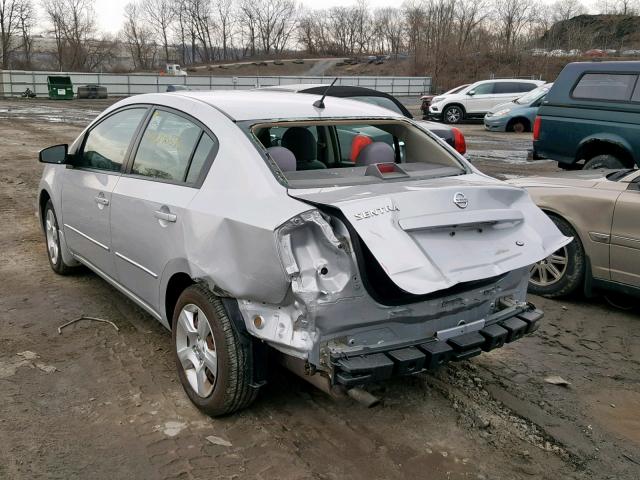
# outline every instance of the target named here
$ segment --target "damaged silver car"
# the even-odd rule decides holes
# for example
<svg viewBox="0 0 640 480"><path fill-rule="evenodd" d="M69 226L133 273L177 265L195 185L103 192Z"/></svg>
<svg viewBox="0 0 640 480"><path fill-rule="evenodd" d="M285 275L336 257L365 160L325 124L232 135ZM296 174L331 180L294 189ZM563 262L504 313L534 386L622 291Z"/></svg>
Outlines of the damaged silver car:
<svg viewBox="0 0 640 480"><path fill-rule="evenodd" d="M525 191L483 175L443 141L413 121L386 109L351 100L274 92L183 92L134 96L115 103L90 124L71 146L57 145L40 151L40 161L46 163L39 189L39 207L51 268L62 275L83 263L143 308L171 331L178 374L186 393L199 408L212 415L224 415L249 405L266 379L267 357L277 359L326 391L357 392L362 385L400 375L409 375L497 348L535 330L542 313L525 300L530 266L570 242L533 203Z"/></svg>

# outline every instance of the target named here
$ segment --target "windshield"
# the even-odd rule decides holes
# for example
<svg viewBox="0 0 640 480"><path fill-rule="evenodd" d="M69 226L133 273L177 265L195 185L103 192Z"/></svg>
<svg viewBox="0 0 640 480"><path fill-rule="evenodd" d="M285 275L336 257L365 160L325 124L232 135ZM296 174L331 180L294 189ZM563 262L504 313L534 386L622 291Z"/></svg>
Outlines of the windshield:
<svg viewBox="0 0 640 480"><path fill-rule="evenodd" d="M278 179L289 188L331 187L399 181L459 175L469 171L463 160L442 146L421 128L404 120L388 120L343 119L331 121L294 121L253 124L244 121L246 131L266 152L269 165Z"/></svg>
<svg viewBox="0 0 640 480"><path fill-rule="evenodd" d="M515 103L522 105L527 105L532 103L540 99L547 94L551 86L552 85L544 85L537 88L514 100L514 104Z"/></svg>
<svg viewBox="0 0 640 480"><path fill-rule="evenodd" d="M458 93L462 90L470 85L471 84L466 84L457 87L446 92L442 95L454 94Z"/></svg>

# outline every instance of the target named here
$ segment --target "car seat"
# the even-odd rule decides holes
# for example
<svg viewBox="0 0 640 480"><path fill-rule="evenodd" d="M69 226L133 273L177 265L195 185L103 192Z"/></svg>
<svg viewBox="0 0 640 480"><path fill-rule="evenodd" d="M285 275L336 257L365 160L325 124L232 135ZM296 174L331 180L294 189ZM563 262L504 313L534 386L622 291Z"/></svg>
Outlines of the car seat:
<svg viewBox="0 0 640 480"><path fill-rule="evenodd" d="M317 159L317 146L315 138L311 132L307 128L301 127L290 127L284 134L282 138L281 145L291 151L294 155L297 161L297 170L327 169L326 165Z"/></svg>

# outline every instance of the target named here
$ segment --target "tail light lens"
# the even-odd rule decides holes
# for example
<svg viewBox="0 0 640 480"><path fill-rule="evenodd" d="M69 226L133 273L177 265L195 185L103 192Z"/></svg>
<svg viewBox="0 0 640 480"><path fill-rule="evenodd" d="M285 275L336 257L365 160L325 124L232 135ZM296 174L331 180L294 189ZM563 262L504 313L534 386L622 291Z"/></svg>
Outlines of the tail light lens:
<svg viewBox="0 0 640 480"><path fill-rule="evenodd" d="M454 147L457 152L461 154L466 154L466 143L464 135L461 130L455 127L452 127L453 134L454 140Z"/></svg>
<svg viewBox="0 0 640 480"><path fill-rule="evenodd" d="M538 140L540 135L541 123L541 118L540 116L536 116L534 123L533 130L533 140Z"/></svg>

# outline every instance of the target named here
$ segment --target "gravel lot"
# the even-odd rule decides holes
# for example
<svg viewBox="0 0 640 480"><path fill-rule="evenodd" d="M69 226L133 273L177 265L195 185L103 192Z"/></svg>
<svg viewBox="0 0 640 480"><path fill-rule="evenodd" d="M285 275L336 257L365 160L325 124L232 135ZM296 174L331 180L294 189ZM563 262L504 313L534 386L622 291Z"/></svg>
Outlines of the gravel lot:
<svg viewBox="0 0 640 480"><path fill-rule="evenodd" d="M534 336L472 360L447 366L438 372L396 380L373 388L384 399L381 405L370 410L349 401L337 403L290 373L277 369L252 408L224 419L210 419L193 408L178 383L170 351L170 335L153 319L88 270L70 277L58 277L49 268L42 234L34 214L37 184L42 170L36 159L38 149L52 144L72 141L86 123L110 102L104 101L64 102L0 100L0 162L0 382L0 479L126 479L203 478L319 479L426 478L441 479L639 479L640 470L640 310L625 312L609 306L603 299L553 301L535 297L531 300L547 312L541 328ZM488 174L505 177L556 170L552 162L526 163L525 155L531 135L486 133L480 125L465 125L470 159ZM83 314L110 319L119 327L90 322L74 324L59 334L56 327ZM568 386L551 385L543 379L556 374L570 382Z"/></svg>

